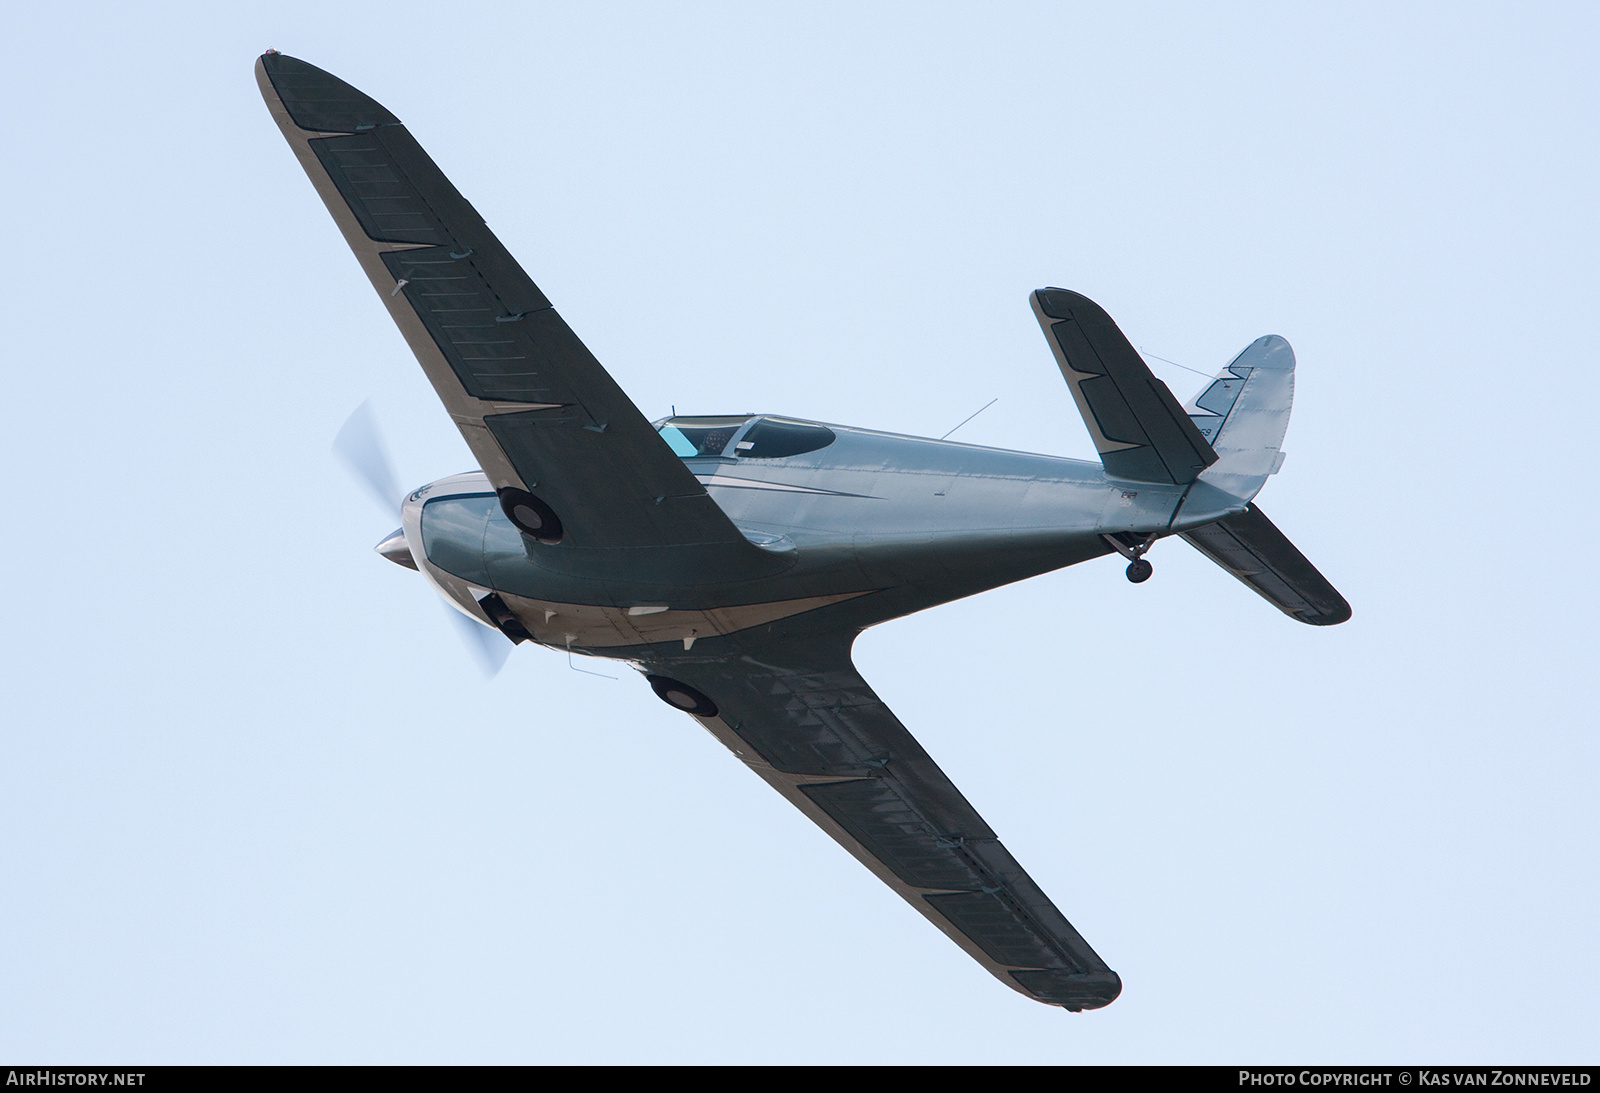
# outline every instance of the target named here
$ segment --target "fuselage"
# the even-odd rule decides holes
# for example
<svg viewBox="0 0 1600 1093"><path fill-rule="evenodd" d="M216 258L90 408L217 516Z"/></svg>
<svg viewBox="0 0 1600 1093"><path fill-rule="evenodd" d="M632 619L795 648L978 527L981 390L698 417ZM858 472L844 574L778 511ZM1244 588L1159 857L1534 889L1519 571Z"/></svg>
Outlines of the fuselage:
<svg viewBox="0 0 1600 1093"><path fill-rule="evenodd" d="M757 415L749 418L674 418L657 427L750 543L737 557L679 547L671 557L643 550L585 550L530 541L506 518L486 477L476 472L439 480L411 493L403 506L406 538L417 565L451 602L481 621L491 621L480 602L491 592L512 609L537 643L629 658L643 645L716 639L755 627L805 625L805 616L822 611L835 626L843 613L859 628L1111 552L1107 534L1171 534L1186 487L1124 482L1107 476L1100 463Z"/></svg>

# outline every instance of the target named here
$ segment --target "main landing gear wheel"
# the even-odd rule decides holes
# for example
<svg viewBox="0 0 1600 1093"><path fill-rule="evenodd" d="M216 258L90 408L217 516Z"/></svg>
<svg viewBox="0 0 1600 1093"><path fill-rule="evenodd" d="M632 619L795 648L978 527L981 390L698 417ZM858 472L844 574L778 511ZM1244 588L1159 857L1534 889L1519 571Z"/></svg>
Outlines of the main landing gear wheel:
<svg viewBox="0 0 1600 1093"><path fill-rule="evenodd" d="M675 708L697 717L709 718L717 716L718 708L710 698L697 690L671 678L648 674L647 679L656 695L665 702Z"/></svg>
<svg viewBox="0 0 1600 1093"><path fill-rule="evenodd" d="M1157 537L1153 534L1139 535L1129 532L1102 534L1102 540L1120 554L1129 559L1130 563L1125 570L1126 577L1132 583L1143 583L1153 575L1153 566L1142 557L1154 544Z"/></svg>

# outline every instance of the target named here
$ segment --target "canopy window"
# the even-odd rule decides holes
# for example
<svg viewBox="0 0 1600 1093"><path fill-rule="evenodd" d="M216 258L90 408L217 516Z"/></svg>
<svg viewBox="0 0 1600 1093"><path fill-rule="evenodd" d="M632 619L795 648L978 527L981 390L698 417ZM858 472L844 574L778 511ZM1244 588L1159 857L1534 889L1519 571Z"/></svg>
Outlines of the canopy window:
<svg viewBox="0 0 1600 1093"><path fill-rule="evenodd" d="M747 416L725 417L672 418L662 424L658 432L675 453L683 458L712 457L722 455L738 431L751 419Z"/></svg>

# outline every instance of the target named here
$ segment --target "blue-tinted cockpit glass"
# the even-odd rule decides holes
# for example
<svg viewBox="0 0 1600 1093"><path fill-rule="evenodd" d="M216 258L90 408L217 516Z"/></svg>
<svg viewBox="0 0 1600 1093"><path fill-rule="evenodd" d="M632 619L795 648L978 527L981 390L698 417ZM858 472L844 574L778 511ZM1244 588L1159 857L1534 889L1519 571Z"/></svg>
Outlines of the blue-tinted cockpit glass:
<svg viewBox="0 0 1600 1093"><path fill-rule="evenodd" d="M668 425L660 428L660 434L666 441L675 454L681 457L692 457L699 454L697 446L685 436L683 432L675 426Z"/></svg>
<svg viewBox="0 0 1600 1093"><path fill-rule="evenodd" d="M725 418L676 418L662 424L659 433L676 454L683 458L713 457L722 455L734 436L749 419L745 417Z"/></svg>

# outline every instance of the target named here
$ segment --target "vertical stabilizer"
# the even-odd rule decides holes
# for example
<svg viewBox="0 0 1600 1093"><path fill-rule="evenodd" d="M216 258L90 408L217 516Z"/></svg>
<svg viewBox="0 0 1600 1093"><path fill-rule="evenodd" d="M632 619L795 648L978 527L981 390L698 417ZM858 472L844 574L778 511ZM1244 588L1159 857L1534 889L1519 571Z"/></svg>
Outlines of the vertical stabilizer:
<svg viewBox="0 0 1600 1093"><path fill-rule="evenodd" d="M1202 473L1184 506L1191 514L1201 508L1218 506L1237 511L1257 494L1267 480L1283 463L1282 447L1293 404L1295 354L1286 339L1270 334L1251 343L1184 407L1191 421L1212 446L1218 459Z"/></svg>

